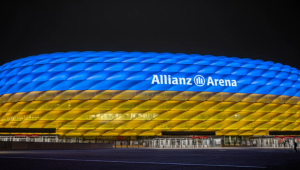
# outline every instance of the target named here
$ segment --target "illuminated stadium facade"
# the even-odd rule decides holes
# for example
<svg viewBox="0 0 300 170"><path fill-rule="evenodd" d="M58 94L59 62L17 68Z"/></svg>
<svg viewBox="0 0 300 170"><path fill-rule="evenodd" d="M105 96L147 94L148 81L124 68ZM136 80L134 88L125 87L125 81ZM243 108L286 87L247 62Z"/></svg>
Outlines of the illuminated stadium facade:
<svg viewBox="0 0 300 170"><path fill-rule="evenodd" d="M269 61L255 60L244 58L191 54L187 54L128 52L89 52L73 52L45 54L24 58L7 63L0 67L0 128L56 128L56 134L63 136L93 137L140 136L160 136L163 131L186 132L214 132L218 136L244 136L269 135L269 131L300 131L300 93L299 70L286 65Z"/></svg>

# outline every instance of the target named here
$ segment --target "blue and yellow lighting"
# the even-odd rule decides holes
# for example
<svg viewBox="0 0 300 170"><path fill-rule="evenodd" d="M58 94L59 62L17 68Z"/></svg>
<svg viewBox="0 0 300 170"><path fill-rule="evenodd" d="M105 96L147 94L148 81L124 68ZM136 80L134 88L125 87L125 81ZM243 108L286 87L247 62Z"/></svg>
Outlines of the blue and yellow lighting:
<svg viewBox="0 0 300 170"><path fill-rule="evenodd" d="M300 131L300 93L299 72L296 68L269 61L242 59L235 57L213 56L209 55L160 53L126 52L105 52L73 52L44 54L25 58L6 63L0 67L0 128L57 128L57 134L68 136L151 136L160 135L162 131L216 131L216 135L267 135L269 130Z"/></svg>

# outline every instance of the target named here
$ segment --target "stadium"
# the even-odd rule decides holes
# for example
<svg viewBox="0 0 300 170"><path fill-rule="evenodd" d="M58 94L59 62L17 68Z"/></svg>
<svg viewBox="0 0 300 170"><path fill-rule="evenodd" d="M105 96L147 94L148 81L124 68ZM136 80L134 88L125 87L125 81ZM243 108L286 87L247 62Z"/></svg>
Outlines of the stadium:
<svg viewBox="0 0 300 170"><path fill-rule="evenodd" d="M300 93L299 70L286 65L270 61L256 60L245 58L205 55L176 53L134 52L87 51L85 52L61 52L27 57L4 64L0 68L0 121L1 135L6 136L16 134L41 134L45 133L16 133L3 131L3 129L56 129L52 135L57 135L63 139L69 138L104 139L112 140L123 139L134 140L141 139L150 143L154 146L155 141L159 141L155 146L171 147L172 143L181 142L181 145L194 145L195 140L204 146L205 139L207 145L215 146L232 144L258 146L256 145L278 146L284 137L279 135L294 135L285 137L298 139L300 128Z"/></svg>

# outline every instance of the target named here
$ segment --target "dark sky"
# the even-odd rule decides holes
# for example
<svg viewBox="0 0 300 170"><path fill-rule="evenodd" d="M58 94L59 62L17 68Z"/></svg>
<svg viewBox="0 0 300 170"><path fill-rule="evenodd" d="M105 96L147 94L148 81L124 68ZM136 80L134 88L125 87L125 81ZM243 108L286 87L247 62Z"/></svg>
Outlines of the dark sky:
<svg viewBox="0 0 300 170"><path fill-rule="evenodd" d="M251 1L239 0L235 1L225 0L190 1L186 0L180 1L167 0L153 1L140 0L132 1L99 1L86 0L78 1L52 1L31 1L8 1L10 4L1 4L2 11L1 28L1 64L23 57L45 53L75 51L128 51L159 52L208 54L267 60L289 65L300 69L298 61L299 55L299 9L295 1Z"/></svg>

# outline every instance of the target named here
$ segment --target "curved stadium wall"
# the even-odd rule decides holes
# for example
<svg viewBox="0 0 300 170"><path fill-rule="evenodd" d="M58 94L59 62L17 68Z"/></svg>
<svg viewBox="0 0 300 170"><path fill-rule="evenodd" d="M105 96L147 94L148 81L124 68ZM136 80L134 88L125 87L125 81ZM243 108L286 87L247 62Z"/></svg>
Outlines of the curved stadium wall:
<svg viewBox="0 0 300 170"><path fill-rule="evenodd" d="M187 54L128 52L115 52L103 51L101 52L72 52L45 54L24 58L7 63L0 67L0 128L57 128L57 134L68 136L153 136L160 135L162 131L216 131L216 135L266 135L270 130L281 131L293 131L300 130L300 110L299 101L300 93L299 72L296 68L269 61L242 59L235 57Z"/></svg>

